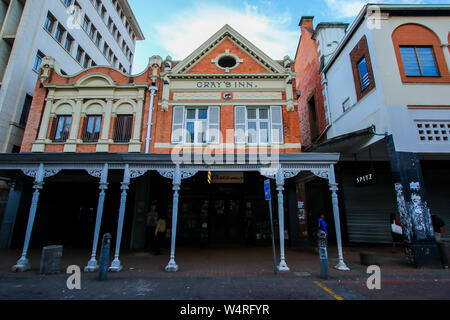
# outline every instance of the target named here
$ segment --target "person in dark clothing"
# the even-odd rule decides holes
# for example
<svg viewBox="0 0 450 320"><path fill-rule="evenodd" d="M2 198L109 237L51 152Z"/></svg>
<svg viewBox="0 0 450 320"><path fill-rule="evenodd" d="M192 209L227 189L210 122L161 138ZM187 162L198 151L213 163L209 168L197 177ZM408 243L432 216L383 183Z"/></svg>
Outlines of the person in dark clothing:
<svg viewBox="0 0 450 320"><path fill-rule="evenodd" d="M156 255L160 255L161 253L161 248L163 245L163 243L166 231L166 222L165 218L161 215L159 215L156 228L155 229L155 233L154 233L156 241L155 242L154 254Z"/></svg>
<svg viewBox="0 0 450 320"><path fill-rule="evenodd" d="M441 242L441 234L446 232L447 231L442 228L446 225L445 223L441 218L436 215L433 214L432 216L431 214L432 222L435 234L436 242Z"/></svg>
<svg viewBox="0 0 450 320"><path fill-rule="evenodd" d="M397 219L395 214L391 213L390 216L391 233L392 239L392 252L395 253L396 253L396 245L397 243L401 243L403 242L403 238L402 234L401 234L394 232L392 225L395 225L401 227L401 224Z"/></svg>

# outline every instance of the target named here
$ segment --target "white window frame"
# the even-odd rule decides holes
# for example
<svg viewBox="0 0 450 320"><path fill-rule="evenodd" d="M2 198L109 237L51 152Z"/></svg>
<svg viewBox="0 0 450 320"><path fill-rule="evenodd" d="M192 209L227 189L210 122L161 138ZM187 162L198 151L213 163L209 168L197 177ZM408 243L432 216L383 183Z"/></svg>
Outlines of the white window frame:
<svg viewBox="0 0 450 320"><path fill-rule="evenodd" d="M182 127L183 133L181 142L174 141L174 130L173 130L175 114L173 114L172 123L172 130L171 143L174 144L201 146L217 144L220 144L220 106L177 106L173 108L183 108L183 118ZM206 142L198 142L197 125L200 122L204 122L206 128L205 132L206 138ZM187 142L187 122L194 122L194 142ZM210 142L210 128L211 124L217 126L219 135L216 141ZM215 124L211 123L210 115L213 108L218 110L218 123ZM199 112L202 108L207 110L207 115L206 119L198 119ZM191 109L195 109L196 114L194 119L187 119L188 110L193 110Z"/></svg>
<svg viewBox="0 0 450 320"><path fill-rule="evenodd" d="M235 106L235 121L234 125L236 131L236 108L245 108L245 143L238 143L238 138L235 130L235 143L240 145L244 144L250 146L266 146L275 144L280 145L284 143L284 126L283 121L282 106L268 106L261 105L257 106ZM268 122L269 138L269 143L261 143L260 131L260 126L261 120L259 117L259 109L267 109L269 118L267 121ZM281 142L274 142L272 129L273 127L273 108L281 108L281 122L278 124L281 125L282 134L280 138ZM257 143L249 143L249 122L255 122L256 120L257 126ZM248 109L257 109L257 119L248 119ZM265 123L267 120L262 119Z"/></svg>

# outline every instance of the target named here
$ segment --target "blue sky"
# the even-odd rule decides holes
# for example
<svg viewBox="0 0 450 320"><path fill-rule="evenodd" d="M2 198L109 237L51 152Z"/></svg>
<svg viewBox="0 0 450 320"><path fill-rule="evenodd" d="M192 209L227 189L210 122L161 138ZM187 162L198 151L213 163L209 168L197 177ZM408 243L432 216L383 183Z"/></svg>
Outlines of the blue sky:
<svg viewBox="0 0 450 320"><path fill-rule="evenodd" d="M164 58L169 55L175 60L182 60L223 26L228 23L240 33L274 59L281 59L286 55L294 57L300 34L298 24L301 16L315 16L315 23L336 21L351 23L356 15L367 1L359 0L167 0L163 1L151 0L128 0L146 37L146 41L138 41L135 57L133 74L143 71L147 66L149 57L153 55L159 55ZM431 1L427 0L386 0L377 2L388 3L450 3L450 0Z"/></svg>

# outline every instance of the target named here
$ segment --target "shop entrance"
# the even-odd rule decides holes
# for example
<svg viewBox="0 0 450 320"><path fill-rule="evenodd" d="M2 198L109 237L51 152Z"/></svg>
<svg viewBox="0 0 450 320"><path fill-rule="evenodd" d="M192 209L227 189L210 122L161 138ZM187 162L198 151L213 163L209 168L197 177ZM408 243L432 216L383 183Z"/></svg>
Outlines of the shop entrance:
<svg viewBox="0 0 450 320"><path fill-rule="evenodd" d="M192 179L188 180L184 183L180 192L180 201L177 238L177 246L212 247L224 247L266 245L270 245L270 229L268 208L264 198L263 180L258 173L244 173L242 182L229 184L225 183L207 183L207 173L200 173Z"/></svg>

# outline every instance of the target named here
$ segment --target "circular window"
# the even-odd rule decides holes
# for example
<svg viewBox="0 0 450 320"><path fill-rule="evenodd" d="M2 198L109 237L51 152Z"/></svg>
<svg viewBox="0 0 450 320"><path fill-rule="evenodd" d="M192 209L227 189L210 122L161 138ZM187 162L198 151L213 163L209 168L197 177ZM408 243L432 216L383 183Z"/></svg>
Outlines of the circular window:
<svg viewBox="0 0 450 320"><path fill-rule="evenodd" d="M223 68L231 68L235 67L237 63L236 59L232 56L225 56L221 58L220 58L218 62L218 65Z"/></svg>

